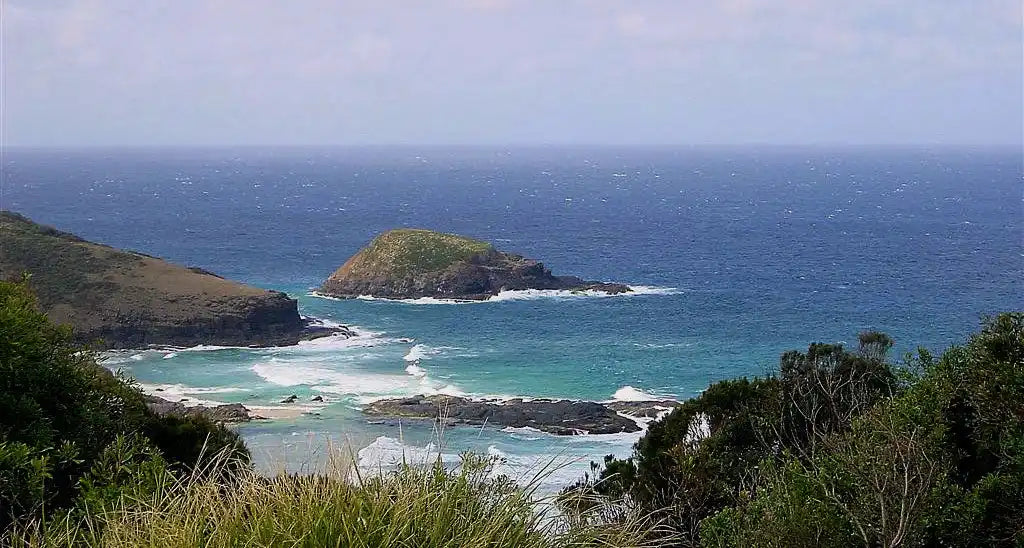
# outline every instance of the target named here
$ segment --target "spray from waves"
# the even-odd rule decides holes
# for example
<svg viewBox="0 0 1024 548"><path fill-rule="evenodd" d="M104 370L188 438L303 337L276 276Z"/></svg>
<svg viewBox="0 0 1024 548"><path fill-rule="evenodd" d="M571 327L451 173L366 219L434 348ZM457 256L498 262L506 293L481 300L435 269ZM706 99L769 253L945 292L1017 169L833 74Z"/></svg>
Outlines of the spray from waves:
<svg viewBox="0 0 1024 548"><path fill-rule="evenodd" d="M593 298L629 297L659 295L675 295L683 292L677 288L640 285L630 285L631 292L615 294L592 290L582 291L560 290L544 290L534 289L501 291L496 295L484 300L442 299L431 297L423 297L412 299L392 299L376 297L369 295L360 295L355 299L365 301L377 301L417 305L444 305L477 304L516 301L541 300L571 300ZM345 300L312 292L309 296L332 300Z"/></svg>
<svg viewBox="0 0 1024 548"><path fill-rule="evenodd" d="M443 355L453 351L466 350L460 347L450 346L430 346L423 344L415 344L402 359L408 362L417 362L423 360L429 360L436 356ZM466 357L475 357L477 354L470 352L457 354L455 356Z"/></svg>
<svg viewBox="0 0 1024 548"><path fill-rule="evenodd" d="M642 401L652 401L663 400L664 398L644 391L629 385L626 385L616 390L612 397L613 401L635 402Z"/></svg>
<svg viewBox="0 0 1024 548"><path fill-rule="evenodd" d="M424 359L429 359L430 356L438 354L441 351L423 344L415 344L403 358L406 362L417 362Z"/></svg>
<svg viewBox="0 0 1024 548"><path fill-rule="evenodd" d="M411 375L418 378L422 378L427 376L426 370L419 366L418 361L414 361L405 368L406 372Z"/></svg>

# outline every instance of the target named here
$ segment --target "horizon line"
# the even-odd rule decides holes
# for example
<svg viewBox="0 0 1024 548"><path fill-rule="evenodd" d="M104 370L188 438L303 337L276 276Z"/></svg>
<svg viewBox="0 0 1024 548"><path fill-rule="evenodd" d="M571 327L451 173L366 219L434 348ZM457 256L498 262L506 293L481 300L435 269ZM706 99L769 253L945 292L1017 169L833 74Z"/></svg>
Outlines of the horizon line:
<svg viewBox="0 0 1024 548"><path fill-rule="evenodd" d="M288 149L311 148L447 148L477 149L526 148L735 148L763 147L768 148L821 148L825 147L848 148L1002 148L1019 147L1024 153L1024 142L950 143L922 142L860 143L841 142L773 143L752 141L739 143L524 143L354 143L244 143L239 144L225 143L126 143L92 144L85 143L67 144L12 144L0 143L0 150L11 149L214 149L238 148L267 149L273 148Z"/></svg>

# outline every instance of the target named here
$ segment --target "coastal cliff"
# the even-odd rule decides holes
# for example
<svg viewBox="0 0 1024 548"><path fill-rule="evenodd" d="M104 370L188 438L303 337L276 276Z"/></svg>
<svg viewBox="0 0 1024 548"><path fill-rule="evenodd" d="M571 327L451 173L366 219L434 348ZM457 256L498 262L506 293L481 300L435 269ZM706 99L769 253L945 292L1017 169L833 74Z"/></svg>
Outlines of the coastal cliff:
<svg viewBox="0 0 1024 548"><path fill-rule="evenodd" d="M587 281L574 276L555 276L541 262L497 250L489 243L457 235L418 229L398 229L383 233L347 261L324 282L319 291L328 296L347 298L366 295L383 298L400 299L428 297L469 300L484 300L504 290L540 289L546 290L596 291L614 294L632 291L628 286L621 284Z"/></svg>
<svg viewBox="0 0 1024 548"><path fill-rule="evenodd" d="M41 310L55 323L72 325L76 340L102 348L124 348L164 345L190 346L200 344L243 346L261 346L293 344L302 339L330 334L333 330L314 326L299 316L296 301L282 292L264 290L224 279L201 269L180 266L144 254L116 249L84 240L74 235L35 223L16 213L0 211L0 279L19 279L28 273L30 286L38 297Z"/></svg>

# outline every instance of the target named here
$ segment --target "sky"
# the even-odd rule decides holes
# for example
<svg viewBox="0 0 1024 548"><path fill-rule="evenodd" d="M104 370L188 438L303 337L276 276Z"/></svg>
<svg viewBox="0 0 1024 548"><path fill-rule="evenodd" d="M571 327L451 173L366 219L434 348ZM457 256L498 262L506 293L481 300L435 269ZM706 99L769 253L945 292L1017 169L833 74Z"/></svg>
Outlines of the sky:
<svg viewBox="0 0 1024 548"><path fill-rule="evenodd" d="M2 0L2 144L41 146L116 145L374 145L655 144L1021 144L1024 119L1021 0L621 0L363 0Z"/></svg>

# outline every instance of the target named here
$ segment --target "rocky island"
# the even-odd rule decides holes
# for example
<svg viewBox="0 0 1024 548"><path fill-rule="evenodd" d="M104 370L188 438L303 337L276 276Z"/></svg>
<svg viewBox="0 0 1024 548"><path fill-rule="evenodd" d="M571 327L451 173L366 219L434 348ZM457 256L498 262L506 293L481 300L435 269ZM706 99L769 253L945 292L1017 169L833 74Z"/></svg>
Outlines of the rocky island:
<svg viewBox="0 0 1024 548"><path fill-rule="evenodd" d="M539 399L526 400L519 398L507 400L473 400L468 398L442 395L420 396L382 400L368 404L363 410L366 415L390 418L406 418L432 420L442 419L448 423L478 425L494 425L519 428L529 427L556 435L605 434L636 432L642 430L637 421L630 417L653 418L659 413L680 405L674 401L621 402L600 403L589 401Z"/></svg>
<svg viewBox="0 0 1024 548"><path fill-rule="evenodd" d="M54 228L37 224L16 213L0 211L0 279L16 280L27 274L42 311L54 322L73 326L76 340L101 348L137 348L152 345L191 346L201 344L240 346L265 346L295 344L300 340L337 333L348 334L345 329L320 327L298 315L297 301L280 292L266 290L227 280L204 270L176 265L141 253L120 250L90 242Z"/></svg>
<svg viewBox="0 0 1024 548"><path fill-rule="evenodd" d="M489 243L462 236L419 229L396 229L382 234L349 259L326 280L318 290L323 295L342 298L365 296L394 299L410 299L428 297L463 300L485 300L504 290L540 289L547 290L594 291L615 294L630 292L630 288L623 284L589 281L573 276L555 276L541 262L497 250Z"/></svg>

